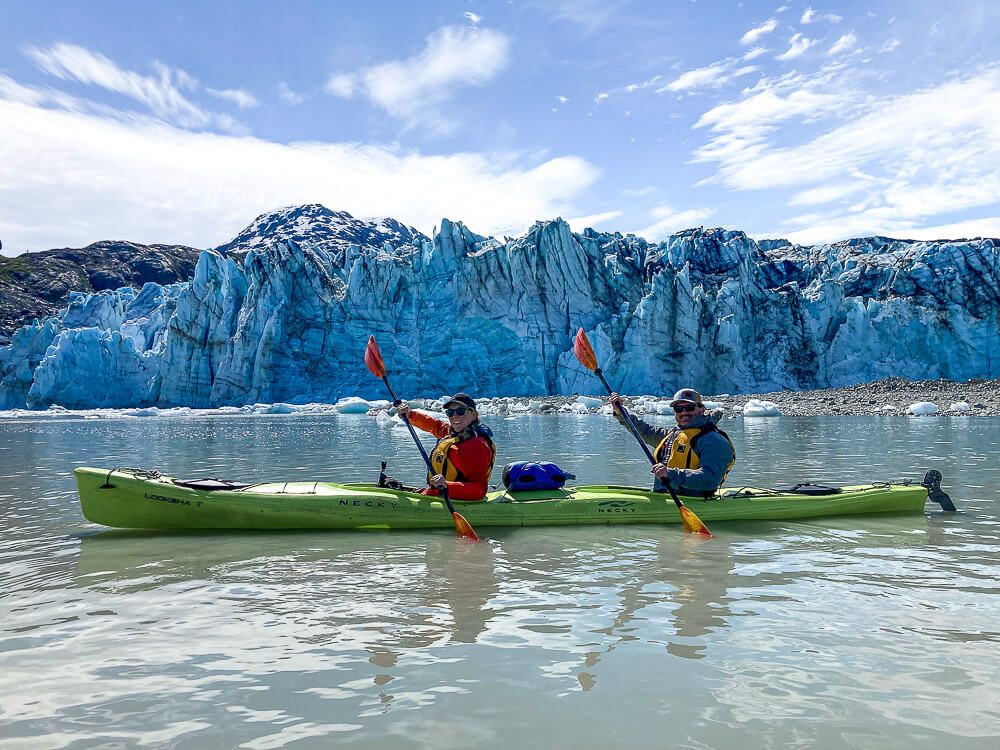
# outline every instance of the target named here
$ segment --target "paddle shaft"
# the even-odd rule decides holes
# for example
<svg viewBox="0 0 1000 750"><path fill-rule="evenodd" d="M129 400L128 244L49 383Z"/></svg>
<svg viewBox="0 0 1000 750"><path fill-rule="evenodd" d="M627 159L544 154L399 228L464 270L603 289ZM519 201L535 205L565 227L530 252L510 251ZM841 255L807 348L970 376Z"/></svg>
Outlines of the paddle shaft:
<svg viewBox="0 0 1000 750"><path fill-rule="evenodd" d="M646 456L650 463L655 465L656 461L649 448L638 432L627 409L623 404L619 404L619 409L625 422L626 426L642 448ZM685 507L683 503L677 495L673 488L664 480L668 492L678 509ZM605 378L600 368L598 368L594 371L610 395L613 391L611 387Z"/></svg>
<svg viewBox="0 0 1000 750"><path fill-rule="evenodd" d="M418 448L430 474L434 474L433 466L425 449L408 418L408 415L400 415ZM456 511L448 495L447 487L443 488L438 488L439 496L445 504L449 512L454 515ZM400 401L394 392L390 384L387 376L382 376L381 378L394 402L398 404Z"/></svg>

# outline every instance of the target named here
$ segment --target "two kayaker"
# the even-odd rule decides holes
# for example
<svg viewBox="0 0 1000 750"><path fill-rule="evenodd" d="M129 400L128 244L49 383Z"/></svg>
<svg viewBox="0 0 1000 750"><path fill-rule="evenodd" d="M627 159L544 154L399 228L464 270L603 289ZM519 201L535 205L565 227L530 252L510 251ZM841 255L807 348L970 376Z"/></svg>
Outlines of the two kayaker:
<svg viewBox="0 0 1000 750"><path fill-rule="evenodd" d="M438 489L447 486L449 498L464 500L479 500L485 497L496 454L491 430L480 422L475 401L468 394L460 392L451 397L443 406L448 421L439 420L421 412L411 409L405 401L396 406L397 413L402 416L407 414L411 425L437 437L438 441L430 455L433 472L428 472L428 487L419 491L423 494L437 496Z"/></svg>
<svg viewBox="0 0 1000 750"><path fill-rule="evenodd" d="M654 449L653 457L656 461L651 470L655 477L653 491L666 491L668 484L680 495L692 497L709 497L721 486L735 462L735 449L728 435L716 426L722 415L721 409L707 415L700 393L690 388L682 388L675 393L670 403L675 413L676 426L671 428L653 426L632 414L631 418L641 438ZM611 393L610 401L614 408L614 416L622 425L626 424L619 408L622 402L619 393Z"/></svg>

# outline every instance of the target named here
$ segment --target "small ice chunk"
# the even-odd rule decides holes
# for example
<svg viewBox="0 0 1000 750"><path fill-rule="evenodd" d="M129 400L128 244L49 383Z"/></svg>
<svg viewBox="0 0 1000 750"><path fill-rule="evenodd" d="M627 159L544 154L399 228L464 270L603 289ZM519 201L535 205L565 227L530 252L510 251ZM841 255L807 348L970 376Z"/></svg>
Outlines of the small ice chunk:
<svg viewBox="0 0 1000 750"><path fill-rule="evenodd" d="M578 402L571 404L571 412L578 414L588 414L589 410L586 405L583 404L578 401Z"/></svg>
<svg viewBox="0 0 1000 750"><path fill-rule="evenodd" d="M772 417L781 416L781 412L776 403L764 400L750 399L742 410L745 417Z"/></svg>
<svg viewBox="0 0 1000 750"><path fill-rule="evenodd" d="M367 414L372 407L372 403L364 399L352 396L340 399L335 406L336 410L342 414Z"/></svg>
<svg viewBox="0 0 1000 750"><path fill-rule="evenodd" d="M923 401L910 404L907 409L907 412L914 415L933 415L938 413L938 407L932 402Z"/></svg>
<svg viewBox="0 0 1000 750"><path fill-rule="evenodd" d="M949 411L956 412L967 412L971 409L971 405L965 401L961 401L950 404Z"/></svg>
<svg viewBox="0 0 1000 750"><path fill-rule="evenodd" d="M601 399L593 397L580 395L576 400L577 403L582 405L588 409L598 409L603 405L603 401Z"/></svg>

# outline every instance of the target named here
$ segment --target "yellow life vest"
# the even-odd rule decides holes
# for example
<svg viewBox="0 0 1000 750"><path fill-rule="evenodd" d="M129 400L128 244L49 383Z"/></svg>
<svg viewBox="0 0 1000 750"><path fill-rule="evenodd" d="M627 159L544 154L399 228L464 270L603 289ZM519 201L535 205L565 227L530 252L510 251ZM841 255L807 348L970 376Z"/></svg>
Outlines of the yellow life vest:
<svg viewBox="0 0 1000 750"><path fill-rule="evenodd" d="M705 434L711 432L716 432L725 438L729 443L732 450L732 457L725 469L720 486L725 480L735 463L736 450L727 433L710 423L699 427L683 429L676 428L661 441L654 451L654 459L659 463L665 463L668 468L687 469L695 470L701 468L700 460L694 448L699 439Z"/></svg>
<svg viewBox="0 0 1000 750"><path fill-rule="evenodd" d="M489 436L480 431L473 428L470 435L454 435L438 440L430 455L430 461L433 468L433 473L428 472L427 479L429 484L433 475L442 474L447 482L466 481L467 477L448 459L449 450L455 445L477 436L483 437L491 448L491 459L487 473L487 481L492 472L496 455L496 448Z"/></svg>

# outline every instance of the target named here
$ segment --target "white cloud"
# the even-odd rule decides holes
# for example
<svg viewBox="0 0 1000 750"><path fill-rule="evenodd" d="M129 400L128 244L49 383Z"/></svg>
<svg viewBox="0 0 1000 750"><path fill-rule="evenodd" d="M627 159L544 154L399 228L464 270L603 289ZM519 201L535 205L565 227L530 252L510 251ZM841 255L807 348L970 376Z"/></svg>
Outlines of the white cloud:
<svg viewBox="0 0 1000 750"><path fill-rule="evenodd" d="M335 73L327 82L326 91L347 98L358 92L391 115L404 121L408 128L425 125L441 133L452 132L458 123L439 114L441 106L451 99L460 86L482 86L497 75L509 63L509 39L503 34L493 30L474 27L444 26L428 36L423 50L409 58L384 63L363 69L355 73Z"/></svg>
<svg viewBox="0 0 1000 750"><path fill-rule="evenodd" d="M852 31L850 33L843 35L833 44L828 53L831 57L854 49L857 43L857 37Z"/></svg>
<svg viewBox="0 0 1000 750"><path fill-rule="evenodd" d="M324 88L326 92L342 98L351 98L357 85L357 78L354 74L340 73L334 73L329 76Z"/></svg>
<svg viewBox="0 0 1000 750"><path fill-rule="evenodd" d="M468 20L474 25L478 25L482 20L482 16L481 16L469 11L463 13L463 16Z"/></svg>
<svg viewBox="0 0 1000 750"><path fill-rule="evenodd" d="M242 89L225 89L221 90L212 88L206 88L206 93L212 96L232 103L242 110L259 106L258 100L249 92Z"/></svg>
<svg viewBox="0 0 1000 750"><path fill-rule="evenodd" d="M775 10L775 13L782 13L788 11L790 6L786 5L783 4Z"/></svg>
<svg viewBox="0 0 1000 750"><path fill-rule="evenodd" d="M361 215L390 215L429 232L444 215L461 219L478 232L519 233L539 216L576 215L573 202L595 182L600 172L584 159L566 156L525 163L508 154L461 153L433 156L386 146L345 143L273 143L255 138L193 132L148 119L113 120L91 114L45 108L21 101L31 96L0 79L0 94L12 96L0 101L0 233L7 252L83 245L100 239L125 238L141 242L179 243L202 247L225 243L258 214L284 205L315 202Z"/></svg>
<svg viewBox="0 0 1000 750"><path fill-rule="evenodd" d="M904 221L864 215L853 216L812 214L807 216L799 217L802 221L795 222L804 228L788 232L780 231L772 234L781 236L794 243L805 245L829 243L852 238L868 236L881 236L922 241L968 239L979 237L1000 238L1000 216L987 217L942 224L931 223L922 226L912 221Z"/></svg>
<svg viewBox="0 0 1000 750"><path fill-rule="evenodd" d="M609 94L606 92L600 92L595 96L594 101L595 103L600 104L609 98Z"/></svg>
<svg viewBox="0 0 1000 750"><path fill-rule="evenodd" d="M561 104L565 104L569 101L568 97L561 95L558 96L554 99Z"/></svg>
<svg viewBox="0 0 1000 750"><path fill-rule="evenodd" d="M789 200L788 205L792 206L803 205L818 205L836 201L854 194L865 188L866 184L854 182L856 183L837 183L799 192Z"/></svg>
<svg viewBox="0 0 1000 750"><path fill-rule="evenodd" d="M294 106L302 103L305 98L303 95L296 92L289 87L286 82L282 81L278 84L278 93L282 100Z"/></svg>
<svg viewBox="0 0 1000 750"><path fill-rule="evenodd" d="M776 20L772 18L758 26L751 29L744 34L740 40L740 44L745 45L753 44L759 39L777 28L778 24Z"/></svg>
<svg viewBox="0 0 1000 750"><path fill-rule="evenodd" d="M761 91L741 102L723 105L705 114L698 125L711 128L714 138L696 153L696 160L718 162L717 180L737 191L817 185L818 189L801 191L792 199L792 204L807 205L838 200L837 186L858 182L859 175L864 175L855 204L821 217L813 214L788 221L791 227L808 221L815 236L829 237L834 228L841 237L862 233L901 234L932 222L932 217L984 209L998 211L1000 188L1000 122L993 114L1000 109L1000 65L914 92L880 99L853 93L835 78L820 83L798 78L799 88L785 95L772 89ZM789 108L814 119L831 112L840 115L836 125L797 145L779 145L781 119L787 119Z"/></svg>
<svg viewBox="0 0 1000 750"><path fill-rule="evenodd" d="M573 231L580 232L589 227L594 227L598 225L617 218L623 215L623 211L619 210L613 210L569 219L567 221Z"/></svg>
<svg viewBox="0 0 1000 750"><path fill-rule="evenodd" d="M901 40L894 38L885 42L880 49L880 52L885 53L893 51L901 45Z"/></svg>
<svg viewBox="0 0 1000 750"><path fill-rule="evenodd" d="M657 188L651 184L637 188L627 188L622 190L623 194L629 197L646 197L656 192Z"/></svg>
<svg viewBox="0 0 1000 750"><path fill-rule="evenodd" d="M197 81L183 70L171 68L159 62L152 63L158 76L147 76L120 68L107 57L76 45L58 43L48 49L28 48L26 54L46 73L62 80L72 80L88 85L94 85L144 104L155 116L168 122L188 128L215 128L228 132L245 132L245 128L229 116L206 111L188 99L182 91L195 91L200 87Z"/></svg>
<svg viewBox="0 0 1000 750"><path fill-rule="evenodd" d="M650 211L650 217L657 220L652 224L633 233L650 241L662 241L675 232L701 224L714 212L710 209L693 209L677 212L668 205L660 205Z"/></svg>
<svg viewBox="0 0 1000 750"><path fill-rule="evenodd" d="M839 23L842 19L842 17L832 13L824 14L818 14L813 8L809 7L803 13L800 19L801 24L806 25L820 21L827 21L831 23Z"/></svg>
<svg viewBox="0 0 1000 750"><path fill-rule="evenodd" d="M697 69L687 71L674 80L664 86L657 89L655 93L679 92L690 91L702 88L719 88L735 78L749 74L757 69L753 66L746 66L735 68L736 60L728 59Z"/></svg>
<svg viewBox="0 0 1000 750"><path fill-rule="evenodd" d="M789 39L789 49L784 53L777 55L775 59L785 61L797 58L803 54L812 46L816 43L816 41L805 37L800 33L796 33Z"/></svg>
<svg viewBox="0 0 1000 750"><path fill-rule="evenodd" d="M656 85L662 78L662 76L658 74L647 80L639 83L628 84L625 88L627 93L634 93L635 91L644 89Z"/></svg>
<svg viewBox="0 0 1000 750"><path fill-rule="evenodd" d="M765 47L755 47L747 52L742 58L745 61L749 61L754 59L764 54L769 50Z"/></svg>

